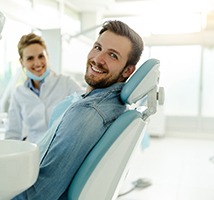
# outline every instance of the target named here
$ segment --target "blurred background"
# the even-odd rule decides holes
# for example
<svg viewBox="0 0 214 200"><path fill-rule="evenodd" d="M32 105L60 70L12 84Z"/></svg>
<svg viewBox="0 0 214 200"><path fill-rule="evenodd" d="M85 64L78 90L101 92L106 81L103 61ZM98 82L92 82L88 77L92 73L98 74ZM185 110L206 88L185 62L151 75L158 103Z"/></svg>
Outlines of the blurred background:
<svg viewBox="0 0 214 200"><path fill-rule="evenodd" d="M2 34L3 38L0 42L0 139L6 122L10 96L16 86L23 82L23 75L18 55L17 44L22 35L34 32L40 35L45 39L48 49L50 65L55 71L72 77L81 84L85 85L83 77L85 70L87 54L96 38L103 22L110 19L118 19L123 21L138 32L144 40L145 48L141 59L137 67L150 58L160 59L160 86L165 87L165 105L159 105L157 113L152 116L148 128L148 133L142 142L142 146L136 160L133 164L124 187L122 193L130 189L132 181L141 178L148 177L152 182L152 186L144 190L135 190L129 194L120 197L120 199L127 200L210 200L214 200L214 102L214 0L87 0L0 0L0 8L6 17L6 23Z"/></svg>
<svg viewBox="0 0 214 200"><path fill-rule="evenodd" d="M1 108L2 112L7 111L8 105L7 99L14 84L18 84L20 80L19 75L22 71L19 62L17 50L17 44L21 36L32 31L43 36L48 45L49 57L51 66L56 72L66 74L74 77L84 84L82 75L85 71L85 65L87 53L96 37L101 24L108 19L119 19L125 22L136 30L142 37L145 43L145 49L139 65L149 58L154 57L160 60L161 64L161 74L160 85L165 86L165 105L159 109L154 121L156 125L151 131L154 135L163 134L190 135L194 137L213 137L214 133L214 85L214 1L208 0L201 0L197 1L191 0L118 0L64 0L0 0L0 8L7 18L5 27L3 31L3 38L0 44L0 88Z"/></svg>

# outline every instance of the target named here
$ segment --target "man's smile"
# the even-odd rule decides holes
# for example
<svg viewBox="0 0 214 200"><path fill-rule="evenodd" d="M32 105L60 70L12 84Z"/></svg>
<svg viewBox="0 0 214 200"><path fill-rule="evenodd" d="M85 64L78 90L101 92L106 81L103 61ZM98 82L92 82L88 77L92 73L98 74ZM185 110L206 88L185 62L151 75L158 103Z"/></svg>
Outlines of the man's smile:
<svg viewBox="0 0 214 200"><path fill-rule="evenodd" d="M94 66L91 66L91 69L96 72L99 73L103 73L105 72L99 69Z"/></svg>

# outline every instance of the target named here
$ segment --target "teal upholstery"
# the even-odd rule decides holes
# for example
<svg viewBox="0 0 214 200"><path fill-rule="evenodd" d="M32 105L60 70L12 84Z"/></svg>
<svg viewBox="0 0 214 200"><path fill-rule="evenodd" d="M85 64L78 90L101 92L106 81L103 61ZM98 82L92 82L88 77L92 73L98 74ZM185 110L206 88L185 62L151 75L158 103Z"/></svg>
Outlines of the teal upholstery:
<svg viewBox="0 0 214 200"><path fill-rule="evenodd" d="M151 88L154 85L146 87L142 84L144 84L144 79L154 67L159 66L160 62L159 60L155 59L149 59L142 64L128 81L124 87L121 93L121 100L125 103L131 104L136 102L144 97ZM142 91L142 87L144 90L145 92ZM148 77L151 78L153 77Z"/></svg>
<svg viewBox="0 0 214 200"><path fill-rule="evenodd" d="M103 156L108 150L114 142L123 132L131 122L135 119L140 118L140 113L134 110L130 110L119 117L112 125L101 139L93 149L91 153L87 156L87 158L79 169L77 174L73 180L69 190L69 199L72 200L77 200L82 190L82 189L90 176L93 172L94 169L99 162L102 158ZM104 176L108 176L106 173ZM99 183L102 184L106 184L104 183Z"/></svg>

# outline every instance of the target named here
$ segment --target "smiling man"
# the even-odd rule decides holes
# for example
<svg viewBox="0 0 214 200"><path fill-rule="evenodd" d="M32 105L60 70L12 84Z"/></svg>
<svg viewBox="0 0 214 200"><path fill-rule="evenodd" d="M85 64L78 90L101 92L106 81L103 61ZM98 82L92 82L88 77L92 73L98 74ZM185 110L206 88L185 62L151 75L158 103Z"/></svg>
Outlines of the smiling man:
<svg viewBox="0 0 214 200"><path fill-rule="evenodd" d="M105 88L117 82L124 82L132 73L135 69L135 65L125 66L128 59L129 53L131 50L131 43L127 37L119 36L114 33L106 30L103 34L101 34L97 41L88 55L87 71L86 72L85 79L89 86L88 89L92 90L96 88Z"/></svg>
<svg viewBox="0 0 214 200"><path fill-rule="evenodd" d="M70 105L61 117L49 130L52 136L45 149L42 149L43 153L41 159L40 170L38 178L35 184L23 193L14 198L17 200L43 200L41 199L50 200L67 199L67 190L72 179L86 156L116 118L118 118L128 108L120 102L120 94L125 82L134 71L136 65L139 60L143 50L143 42L140 36L133 30L124 23L120 21L109 21L104 23L97 40L88 55L85 78L88 85L86 92L80 100Z"/></svg>

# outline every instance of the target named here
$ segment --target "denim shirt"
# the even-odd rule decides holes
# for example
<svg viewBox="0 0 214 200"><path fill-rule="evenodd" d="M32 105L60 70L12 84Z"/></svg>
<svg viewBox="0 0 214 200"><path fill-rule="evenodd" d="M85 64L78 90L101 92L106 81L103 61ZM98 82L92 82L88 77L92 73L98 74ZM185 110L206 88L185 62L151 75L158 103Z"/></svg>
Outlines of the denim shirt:
<svg viewBox="0 0 214 200"><path fill-rule="evenodd" d="M126 106L120 101L120 93L124 83L117 83L107 88L100 89L96 89L87 94L80 100L71 105L64 114L55 130L52 140L41 162L39 175L36 183L24 192L14 198L14 200L39 200L43 199L48 200L62 200L67 199L67 190L71 181L84 159L93 147L102 136L115 119L119 117L126 110Z"/></svg>

